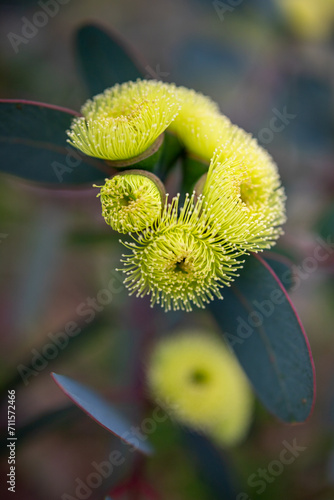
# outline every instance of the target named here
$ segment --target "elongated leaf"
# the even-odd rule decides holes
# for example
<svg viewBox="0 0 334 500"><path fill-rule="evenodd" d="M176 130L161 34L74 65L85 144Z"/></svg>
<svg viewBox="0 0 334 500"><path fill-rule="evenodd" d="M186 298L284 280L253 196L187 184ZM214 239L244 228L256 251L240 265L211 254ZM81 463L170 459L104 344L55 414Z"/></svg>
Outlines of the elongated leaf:
<svg viewBox="0 0 334 500"><path fill-rule="evenodd" d="M150 69L151 76L156 76L153 72L144 61L140 60L138 56L134 54L133 49L129 47L122 41L120 37L113 32L102 27L97 24L86 24L79 29L76 35L76 52L78 61L91 96L101 93L107 88L119 83L136 80L138 78L142 78L147 74Z"/></svg>
<svg viewBox="0 0 334 500"><path fill-rule="evenodd" d="M302 422L309 416L313 406L315 394L315 371L309 344L301 322L283 286L269 265L259 255L251 255L248 259L241 275L230 289L225 290L223 302L215 301L208 306L240 361L263 404L275 415L286 422Z"/></svg>
<svg viewBox="0 0 334 500"><path fill-rule="evenodd" d="M231 465L228 461L228 457L222 452L217 449L206 437L191 431L183 430L183 438L187 447L189 448L198 475L212 491L214 498L228 500L234 500L238 498L234 482L236 477Z"/></svg>
<svg viewBox="0 0 334 500"><path fill-rule="evenodd" d="M52 373L53 379L68 397L88 415L100 425L133 447L146 454L151 454L153 450L149 443L145 440L140 440L131 430L132 424L115 410L112 405L90 389L65 376Z"/></svg>
<svg viewBox="0 0 334 500"><path fill-rule="evenodd" d="M282 255L272 251L264 251L261 256L266 261L282 283L284 287L288 290L294 284L293 273L293 269L294 265L292 261L288 258Z"/></svg>
<svg viewBox="0 0 334 500"><path fill-rule="evenodd" d="M100 160L81 154L66 142L67 136L65 132L69 127L73 118L77 113L67 109L42 103L18 100L0 100L0 150L1 160L0 171L16 176L29 181L34 181L45 184L49 184L53 187L63 188L91 184L99 181L114 171L109 168Z"/></svg>

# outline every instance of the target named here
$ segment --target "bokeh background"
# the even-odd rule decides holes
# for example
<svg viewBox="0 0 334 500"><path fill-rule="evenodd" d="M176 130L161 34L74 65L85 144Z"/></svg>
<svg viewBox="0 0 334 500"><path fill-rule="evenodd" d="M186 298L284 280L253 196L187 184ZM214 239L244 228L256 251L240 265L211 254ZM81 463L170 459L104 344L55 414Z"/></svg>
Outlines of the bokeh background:
<svg viewBox="0 0 334 500"><path fill-rule="evenodd" d="M288 221L277 249L293 260L300 270L299 284L290 294L309 336L317 369L318 398L313 416L303 425L287 426L271 416L257 403L252 428L246 440L232 450L220 450L216 456L195 453L184 438L182 429L170 421L161 424L150 437L157 450L156 456L141 465L143 480L151 487L141 496L119 493L115 498L155 498L179 500L245 499L334 500L334 344L333 340L334 302L334 0L228 0L224 1L188 0L80 0L70 0L59 6L59 12L26 43L19 44L17 54L8 37L9 32L21 34L24 17L31 19L40 8L37 1L16 1L0 3L0 98L19 98L50 103L78 110L88 95L75 62L73 50L73 32L86 20L95 20L115 29L147 59L147 77L154 71L164 80L193 88L214 98L231 120L253 134L272 154L278 165L288 198L287 207ZM148 336L153 325L159 332L174 328L175 317L162 316L159 311L148 317L146 301L129 300L126 291L120 286L112 301L37 374L29 376L25 385L16 368L21 364L29 366L35 353L71 320L78 321L77 307L106 286L121 254L117 236L113 236L101 217L97 191L88 186L86 190L69 191L45 189L5 175L0 175L1 345L0 382L4 397L1 425L6 433L6 389L16 389L18 441L17 446L17 492L14 497L20 500L53 500L75 496L75 478L85 479L92 470L92 461L101 462L118 442L79 410L74 409L50 377L50 371L66 374L91 386L108 396L125 414L141 418L128 393L135 380L143 329ZM259 493L247 483L250 476L279 458L284 442L294 442L306 449ZM133 453L101 488L93 491L89 498L102 500L109 489L126 479L138 457ZM8 468L6 444L3 440L1 499L12 498L3 479ZM187 324L202 324L214 328L202 313L190 314ZM327 241L327 259L315 260L316 247ZM273 118L284 114L281 131L272 130Z"/></svg>

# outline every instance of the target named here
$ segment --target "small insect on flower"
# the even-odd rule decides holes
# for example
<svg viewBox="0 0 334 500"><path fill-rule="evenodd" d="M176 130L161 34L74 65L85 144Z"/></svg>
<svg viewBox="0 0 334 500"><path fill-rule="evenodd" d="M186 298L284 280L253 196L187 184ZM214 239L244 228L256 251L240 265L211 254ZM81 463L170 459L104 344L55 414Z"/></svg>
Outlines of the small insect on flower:
<svg viewBox="0 0 334 500"><path fill-rule="evenodd" d="M121 233L139 232L151 226L158 219L161 214L165 197L165 191L164 186L158 177L151 173L138 170L129 170L113 176L111 179L107 179L99 194L102 207L102 215L107 223L115 230Z"/></svg>
<svg viewBox="0 0 334 500"><path fill-rule="evenodd" d="M151 294L151 306L158 302L166 311L170 309L192 311L192 304L202 308L215 297L222 298L220 288L225 285L229 285L237 275L237 269L241 268L243 263L236 259L241 253L232 250L219 235L219 224L214 224L201 196L195 204L194 193L191 197L187 196L179 215L178 211L179 197L175 197L170 204L166 203L162 215L150 229L137 236L132 236L134 242L121 242L133 253L123 256L124 268L120 270L126 275L124 282L131 294L135 293L139 297Z"/></svg>
<svg viewBox="0 0 334 500"><path fill-rule="evenodd" d="M152 80L138 80L134 82L129 82L107 89L102 93L87 101L81 111L83 116L74 119L70 129L67 133L69 137L68 142L73 146L90 156L112 161L131 159L140 155L150 148L157 139L163 133L179 112L180 106L179 100L175 93L175 86Z"/></svg>
<svg viewBox="0 0 334 500"><path fill-rule="evenodd" d="M276 166L270 156L244 131L234 126L235 134L222 148L217 150L212 159L202 193L220 225L221 234L233 246L241 250L257 252L274 245L277 239L282 233L281 225L285 222L285 194L280 182ZM233 157L225 152L234 150Z"/></svg>
<svg viewBox="0 0 334 500"><path fill-rule="evenodd" d="M162 339L154 348L149 359L147 369L147 384L152 400L157 400L163 404L167 412L177 421L209 435L213 440L222 445L234 445L244 437L249 427L253 410L252 395L247 379L234 356L220 339L205 331L187 330Z"/></svg>

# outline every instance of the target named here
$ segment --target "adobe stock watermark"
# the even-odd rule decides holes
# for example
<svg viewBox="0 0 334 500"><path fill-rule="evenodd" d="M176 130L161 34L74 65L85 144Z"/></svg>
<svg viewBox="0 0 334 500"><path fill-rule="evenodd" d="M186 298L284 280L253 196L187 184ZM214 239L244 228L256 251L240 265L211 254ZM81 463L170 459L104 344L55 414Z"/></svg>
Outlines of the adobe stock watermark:
<svg viewBox="0 0 334 500"><path fill-rule="evenodd" d="M274 138L275 134L282 132L291 122L293 120L298 116L288 112L286 106L284 106L282 112L275 108L274 107L272 111L274 116L270 120L268 126L261 129L259 132L257 137L259 142L266 145L272 142Z"/></svg>
<svg viewBox="0 0 334 500"><path fill-rule="evenodd" d="M57 161L53 161L51 165L55 174L55 175L60 183L63 182L63 178L64 174L72 173L74 169L78 167L82 163L82 159L78 152L76 152L72 147L68 146L65 148L67 152L65 159L65 164Z"/></svg>
<svg viewBox="0 0 334 500"><path fill-rule="evenodd" d="M278 459L271 461L266 468L258 468L257 471L252 474L248 477L247 484L252 488L256 488L255 495L261 495L266 490L267 486L275 481L277 477L281 475L284 471L286 466L291 464L308 448L298 445L295 438L291 444L285 440L282 442L283 448L280 453ZM236 497L236 500L252 500L248 494L244 492L240 492Z"/></svg>
<svg viewBox="0 0 334 500"><path fill-rule="evenodd" d="M221 22L225 20L225 15L232 12L245 1L243 0L225 0L227 1L213 0L212 4Z"/></svg>
<svg viewBox="0 0 334 500"><path fill-rule="evenodd" d="M110 478L114 472L115 468L119 467L125 463L126 459L125 455L120 450L112 450L106 460L98 463L94 460L91 464L92 472L90 472L84 480L78 477L75 479L74 494L64 493L61 496L61 500L86 500L92 495L93 491L102 486L103 482ZM165 402L161 405L159 400L156 400L157 405L152 412L151 416L144 419L139 426L133 426L126 432L120 436L124 445L128 447L128 451L132 453L137 450L139 445L147 440L149 436L155 432L159 424L163 423L169 418L169 414L163 409Z"/></svg>
<svg viewBox="0 0 334 500"><path fill-rule="evenodd" d="M16 367L26 387L29 384L31 377L35 377L47 367L50 361L55 359L67 346L71 338L75 337L81 333L82 329L76 321L68 321L62 330L56 333L48 332L47 337L51 340L38 350L34 348L30 351L32 355L29 365L20 364ZM122 279L118 273L112 272L113 276L109 281L107 287L100 290L95 297L88 297L76 307L75 311L78 316L84 318L84 322L88 324L92 322L98 313L103 311L105 307L111 303L114 295L119 293L125 288Z"/></svg>
<svg viewBox="0 0 334 500"><path fill-rule="evenodd" d="M26 44L38 34L41 28L43 28L48 24L49 20L55 17L58 13L60 9L60 6L68 4L71 0L39 0L37 3L41 10L37 10L30 19L24 15L21 19L22 23L20 34L8 32L7 37L16 55L19 51L20 44Z"/></svg>
<svg viewBox="0 0 334 500"><path fill-rule="evenodd" d="M239 316L237 318L237 323L236 332L233 334L226 332L226 337L232 347L237 344L242 344L253 334L255 329L263 325L264 320L272 316L277 306L283 303L286 299L284 292L278 285L277 288L273 289L267 298L262 301L252 300L252 309L249 313L246 320ZM329 259L334 253L334 244L330 235L326 241L321 238L317 238L317 244L313 250L313 254L304 258L302 262L299 266L293 265L291 269L286 271L280 278L283 285L289 286L289 291L293 292L297 290L305 280L318 270L320 264Z"/></svg>

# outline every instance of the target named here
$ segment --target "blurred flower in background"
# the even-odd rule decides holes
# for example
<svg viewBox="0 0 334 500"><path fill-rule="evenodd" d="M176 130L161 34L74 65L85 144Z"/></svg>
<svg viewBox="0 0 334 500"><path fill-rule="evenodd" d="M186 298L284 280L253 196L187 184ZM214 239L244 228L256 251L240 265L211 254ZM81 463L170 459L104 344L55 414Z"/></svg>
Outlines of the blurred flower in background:
<svg viewBox="0 0 334 500"><path fill-rule="evenodd" d="M148 363L147 374L147 381L151 399L161 402L172 418L199 431L208 434L214 441L223 446L234 445L242 440L249 429L253 406L251 391L249 384L237 361L224 343L210 332L195 330L181 331L159 341L154 348Z"/></svg>
<svg viewBox="0 0 334 500"><path fill-rule="evenodd" d="M329 39L334 30L334 4L332 0L320 0L316 1L308 0L275 0L282 11L292 29L297 36L307 40L319 41Z"/></svg>
<svg viewBox="0 0 334 500"><path fill-rule="evenodd" d="M316 362L319 395L314 414L305 425L287 427L266 413L258 402L244 409L245 422L234 422L241 442L226 453L221 445L217 456L202 443L195 451L184 446L182 428L169 419L157 423L149 438L157 452L146 468L147 478L162 497L177 500L245 499L257 497L257 488L249 484L250 476L265 484L260 500L333 500L333 471L334 409L333 276L334 202L334 120L333 1L261 0L210 2L203 0L146 0L138 3L132 0L64 2L43 27L27 30L32 35L14 51L7 34L25 35L29 22L34 23L43 2L17 0L0 4L0 25L4 37L0 49L0 91L3 98L22 98L68 106L77 110L91 96L74 66L72 36L77 27L89 18L113 27L147 57L147 73L159 72L163 79L213 97L225 115L256 138L277 162L287 198L287 222L276 250L293 261L294 284L290 292L310 338ZM15 387L18 401L17 424L22 429L17 450L19 500L59 500L66 492L75 498L76 477L83 481L95 470L91 463L101 463L118 443L81 413L76 412L49 379L51 369L68 374L99 389L120 408L133 414L123 387L139 386L139 368L132 364L151 333L147 301L129 301L120 273L111 273L121 258L117 234L112 232L101 215L101 203L92 187L82 192L33 187L2 174L0 189L0 248L2 265L0 272L1 316L1 382L5 392ZM210 158L212 120L204 116L200 123L189 123L193 150L208 148ZM295 461L275 475L283 441L307 448ZM179 311L161 317L155 309L153 322L164 334L182 321ZM39 355L54 338L60 344L57 357L45 361L46 367L37 371ZM187 330L211 332L215 327L197 309ZM21 362L33 369L25 385L15 369ZM127 471L116 468L109 479L110 487L121 482ZM81 333L70 338L65 329L73 320L79 324ZM207 133L206 145L198 144L198 127ZM239 321L241 337L236 341L247 342L247 328ZM106 491L94 490L88 498L102 500ZM194 357L190 343L185 356L189 368ZM227 442L230 431L222 425L220 442ZM218 428L212 429L210 443L218 443ZM7 461L4 455L1 472L7 474ZM191 408L201 416L200 408L193 402ZM67 169L80 168L73 159ZM257 476L259 469L270 480ZM175 364L168 371L174 377ZM161 346L170 339L164 335ZM111 498L123 499L122 493ZM131 457L125 464L130 469Z"/></svg>

